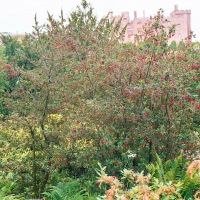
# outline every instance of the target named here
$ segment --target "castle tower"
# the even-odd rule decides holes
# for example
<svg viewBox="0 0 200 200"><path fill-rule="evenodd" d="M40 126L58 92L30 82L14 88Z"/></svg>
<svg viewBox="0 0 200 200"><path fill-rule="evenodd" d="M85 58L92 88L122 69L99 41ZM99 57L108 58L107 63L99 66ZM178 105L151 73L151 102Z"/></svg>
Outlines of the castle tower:
<svg viewBox="0 0 200 200"><path fill-rule="evenodd" d="M184 41L184 39L189 37L191 32L191 10L179 10L177 5L174 6L174 11L170 14L170 18L168 20L172 23L170 24L175 24L177 25L175 35L173 39L174 40L177 42ZM191 39L189 39L189 42L191 42Z"/></svg>
<svg viewBox="0 0 200 200"><path fill-rule="evenodd" d="M174 5L174 9L172 13L171 12L169 17L165 17L165 21L163 24L167 32L175 23L176 26L175 35L170 38L169 43L169 45L172 41L176 41L177 44L181 41L185 41L185 39L189 37L191 32L191 10L180 10L178 9L178 5ZM150 19L145 16L145 12L143 10L143 17L138 17L137 15L137 11L134 11L134 18L130 20L129 13L127 12L122 12L121 16L115 16L111 15L111 20L114 19L115 23L121 19L122 16L122 21L121 28L125 27L127 24L127 26L123 42L133 42L134 38L134 35L139 33L142 31L143 27L149 20ZM191 42L191 39L188 39L188 42Z"/></svg>

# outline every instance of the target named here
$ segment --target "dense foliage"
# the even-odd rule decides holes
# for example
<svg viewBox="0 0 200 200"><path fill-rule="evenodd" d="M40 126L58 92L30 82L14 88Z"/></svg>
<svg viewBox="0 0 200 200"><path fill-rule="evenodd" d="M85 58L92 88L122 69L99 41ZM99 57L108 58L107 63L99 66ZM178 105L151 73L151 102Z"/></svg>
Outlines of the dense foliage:
<svg viewBox="0 0 200 200"><path fill-rule="evenodd" d="M86 192L76 191L81 194L97 194L98 190L94 185L96 177L95 170L99 162L107 166L108 172L114 175L119 175L119 169L126 168L145 169L146 165L155 161L157 153L163 161L174 160L183 150L183 155L191 159L198 153L199 143L199 112L200 108L199 99L199 74L200 54L197 47L188 43L187 38L184 44L176 48L168 45L168 39L173 36L175 26L166 31L163 25L163 16L161 11L143 28L143 32L135 37L135 43L123 44L123 34L125 30L120 28L121 21L109 21L109 15L98 21L87 1L82 1L81 5L65 19L62 11L60 17L57 21L48 12L48 24L39 25L35 16L35 24L33 33L25 36L21 42L11 37L3 37L8 64L4 64L1 69L2 74L0 78L2 98L0 132L2 136L0 142L1 176L4 183L10 185L6 178L10 173L15 186L10 192L28 198L43 196L45 191L50 197L56 192L47 192L48 188L59 190L69 186L58 184L65 177L80 178L80 182L75 182L85 189L86 183L92 182Z"/></svg>
<svg viewBox="0 0 200 200"><path fill-rule="evenodd" d="M98 182L101 188L104 183L109 184L109 188L102 197L102 199L110 200L119 199L127 200L134 199L157 200L170 200L174 199L178 200L187 199L198 199L200 192L198 189L200 188L200 179L199 175L200 165L200 160L192 162L190 166L189 165L186 172L186 164L183 164L184 160L181 154L179 157L175 159L173 164L170 160L163 164L158 156L155 164L151 164L147 166L148 174L145 176L143 171L139 173L132 170L123 169L122 174L123 176L120 181L117 177L112 176L108 176L105 171L106 167L102 167L99 163L100 168L98 171L99 177L100 175Z"/></svg>

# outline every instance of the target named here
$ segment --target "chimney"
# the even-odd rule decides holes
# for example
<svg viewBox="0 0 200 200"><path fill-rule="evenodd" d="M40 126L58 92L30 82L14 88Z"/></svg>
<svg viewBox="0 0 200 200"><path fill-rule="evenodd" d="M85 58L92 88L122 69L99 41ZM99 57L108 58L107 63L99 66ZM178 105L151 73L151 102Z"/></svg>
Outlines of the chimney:
<svg viewBox="0 0 200 200"><path fill-rule="evenodd" d="M134 19L137 19L137 11L134 11Z"/></svg>
<svg viewBox="0 0 200 200"><path fill-rule="evenodd" d="M178 11L178 5L175 5L174 8L175 11Z"/></svg>
<svg viewBox="0 0 200 200"><path fill-rule="evenodd" d="M145 11L143 9L143 18L145 18Z"/></svg>
<svg viewBox="0 0 200 200"><path fill-rule="evenodd" d="M122 12L121 15L122 15L124 19L129 20L129 12Z"/></svg>

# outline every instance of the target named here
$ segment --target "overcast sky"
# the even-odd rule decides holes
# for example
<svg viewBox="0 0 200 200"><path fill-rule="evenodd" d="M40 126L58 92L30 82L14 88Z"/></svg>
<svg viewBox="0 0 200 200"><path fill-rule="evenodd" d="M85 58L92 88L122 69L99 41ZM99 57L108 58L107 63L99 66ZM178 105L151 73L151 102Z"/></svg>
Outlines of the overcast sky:
<svg viewBox="0 0 200 200"><path fill-rule="evenodd" d="M37 12L38 20L41 24L46 22L47 16L47 10L56 17L60 14L60 10L63 9L65 15L67 16L71 10L75 10L76 6L80 4L81 0L0 0L0 32L23 33L27 32L28 33L32 31L32 27L34 24L34 16ZM166 16L169 16L169 13L173 11L174 5L178 5L179 10L191 9L191 22L192 30L196 34L196 38L192 41L200 40L200 0L87 0L93 5L95 14L99 17L106 15L109 11L113 11L114 15L118 15L124 11L129 11L131 18L133 11L138 11L138 17L142 17L143 10L145 10L146 16L155 15L159 8L163 8Z"/></svg>

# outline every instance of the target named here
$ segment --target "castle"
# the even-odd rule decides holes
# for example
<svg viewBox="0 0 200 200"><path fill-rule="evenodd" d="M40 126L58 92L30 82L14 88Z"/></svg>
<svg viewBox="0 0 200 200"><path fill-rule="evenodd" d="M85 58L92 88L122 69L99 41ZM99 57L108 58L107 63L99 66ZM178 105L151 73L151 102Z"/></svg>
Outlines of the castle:
<svg viewBox="0 0 200 200"><path fill-rule="evenodd" d="M173 42L171 41L176 41L177 45L180 41L184 41L190 34L191 30L191 10L178 10L178 5L174 5L174 11L170 13L170 16L164 18L164 25L166 29L169 29L173 24L177 25L176 27L174 37L170 38L169 43ZM133 42L134 38L134 35L139 33L144 25L149 22L150 18L145 17L145 13L143 10L143 15L142 19L137 17L137 13L138 12L134 11L134 18L131 20L129 16L129 12L122 12L121 16L113 16L113 14L111 11L111 20L115 19L115 22L119 21L122 17L121 27L127 26L124 38L124 42Z"/></svg>
<svg viewBox="0 0 200 200"><path fill-rule="evenodd" d="M184 41L189 35L190 37L191 27L191 10L179 10L177 5L174 6L174 11L170 13L170 17L165 17L164 25L166 29L171 27L174 24L178 25L176 27L175 35L169 40L169 45L172 41L176 41L177 45L180 41ZM115 22L119 21L122 17L122 22L121 26L123 27L127 24L127 27L124 38L124 42L133 42L134 38L134 35L139 33L144 25L149 22L150 18L146 17L145 18L145 13L143 10L143 15L142 19L137 17L137 13L138 12L134 11L134 18L131 20L129 16L129 12L122 12L121 16L113 16L113 14L111 11L111 20L115 19ZM2 45L1 36L0 38L0 45Z"/></svg>

